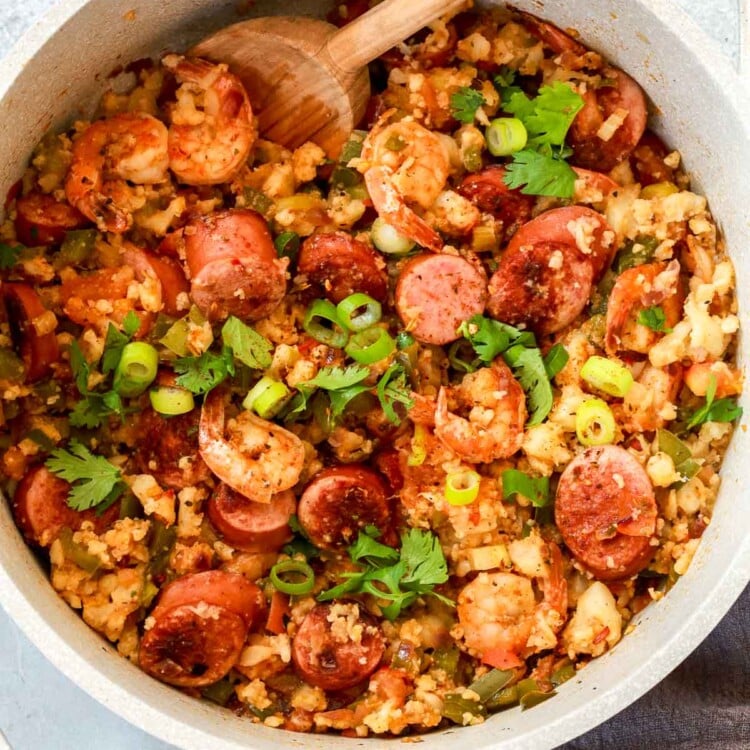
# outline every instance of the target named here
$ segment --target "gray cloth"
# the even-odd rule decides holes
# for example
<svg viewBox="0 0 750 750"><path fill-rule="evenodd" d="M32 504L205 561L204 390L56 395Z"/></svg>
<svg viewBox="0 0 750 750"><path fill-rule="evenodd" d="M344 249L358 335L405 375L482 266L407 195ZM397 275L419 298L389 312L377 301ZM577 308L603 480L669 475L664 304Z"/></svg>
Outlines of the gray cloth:
<svg viewBox="0 0 750 750"><path fill-rule="evenodd" d="M748 750L750 746L750 587L748 587L729 613L695 652L665 679L639 700L607 722L579 738L562 746L557 750L641 750L645 748L683 750Z"/></svg>

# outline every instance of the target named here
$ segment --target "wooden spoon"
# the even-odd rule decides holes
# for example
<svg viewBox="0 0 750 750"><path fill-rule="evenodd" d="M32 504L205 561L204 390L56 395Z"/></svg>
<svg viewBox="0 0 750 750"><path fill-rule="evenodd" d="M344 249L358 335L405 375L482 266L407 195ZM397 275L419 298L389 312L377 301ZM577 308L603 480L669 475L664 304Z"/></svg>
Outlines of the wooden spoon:
<svg viewBox="0 0 750 750"><path fill-rule="evenodd" d="M308 140L316 141L332 159L337 157L341 147L364 114L370 94L367 64L441 15L454 11L465 5L465 0L386 0L341 29L323 21L304 17L264 17L237 23L210 36L191 49L189 55L227 63L246 87L263 136L292 149Z"/></svg>

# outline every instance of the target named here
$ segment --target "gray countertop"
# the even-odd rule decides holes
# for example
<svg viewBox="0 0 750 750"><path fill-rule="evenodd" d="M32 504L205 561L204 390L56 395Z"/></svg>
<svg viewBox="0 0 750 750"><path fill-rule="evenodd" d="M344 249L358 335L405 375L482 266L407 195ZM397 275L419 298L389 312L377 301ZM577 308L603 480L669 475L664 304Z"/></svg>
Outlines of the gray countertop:
<svg viewBox="0 0 750 750"><path fill-rule="evenodd" d="M92 750L105 747L109 750L168 750L172 747L136 729L93 700L54 668L23 635L0 608L0 729L13 750ZM568 746L570 750L627 750L618 732L631 714L635 721L649 713L658 721L672 714L669 703L671 692L691 677L687 668L683 679L680 668L668 679L623 714ZM735 60L738 53L739 39L736 0L677 0ZM0 0L0 51L9 51L22 33L53 4L55 0ZM729 734L716 735L716 745L697 729L686 731L674 723L666 746L663 738L645 733L635 748L659 743L662 747L699 748L714 747L722 749L748 747L743 736L736 745L730 739L733 719L729 716L726 729ZM747 621L750 604L747 590L743 598L696 654L698 668L701 658L710 660L721 659L726 640L736 634L738 625ZM721 730L722 714L718 711L709 718L714 731ZM739 670L740 679L748 671L746 666ZM4 743L0 734L0 749Z"/></svg>

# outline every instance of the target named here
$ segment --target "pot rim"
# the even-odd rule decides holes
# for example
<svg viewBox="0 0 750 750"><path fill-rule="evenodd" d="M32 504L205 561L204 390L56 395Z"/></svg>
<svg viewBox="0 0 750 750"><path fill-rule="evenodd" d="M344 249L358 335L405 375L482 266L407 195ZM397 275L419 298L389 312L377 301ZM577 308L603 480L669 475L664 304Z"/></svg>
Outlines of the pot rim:
<svg viewBox="0 0 750 750"><path fill-rule="evenodd" d="M555 747L582 734L607 720L642 696L676 667L705 639L731 607L750 580L750 536L746 536L743 544L736 549L732 565L725 570L720 582L690 615L673 627L659 649L612 688L595 696L588 702L517 738L498 736L504 749ZM24 634L60 672L101 704L136 727L166 742L187 750L202 750L208 746L230 750L247 750L251 745L241 745L195 726L185 724L108 676L106 667L93 664L60 635L51 621L42 616L4 567L0 564L0 604ZM737 114L746 141L750 144L750 87L745 76L736 70L718 44L703 32L688 14L670 0L651 0L643 6L667 27L680 30L680 38L696 59L712 61L704 70ZM0 99L4 98L26 67L54 35L88 4L89 0L57 0L15 44L1 63L3 75L0 81ZM386 746L381 739L370 738L366 744L374 750ZM299 735L296 744L305 745L304 737ZM329 738L330 745L337 744L338 738ZM741 39L740 43L750 43L750 39Z"/></svg>

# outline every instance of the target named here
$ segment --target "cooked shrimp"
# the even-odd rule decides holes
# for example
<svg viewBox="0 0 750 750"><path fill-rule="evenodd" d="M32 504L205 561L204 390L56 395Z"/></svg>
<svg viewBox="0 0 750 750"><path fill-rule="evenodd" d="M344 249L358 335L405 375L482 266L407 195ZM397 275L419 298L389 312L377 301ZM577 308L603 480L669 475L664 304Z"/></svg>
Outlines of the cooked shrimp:
<svg viewBox="0 0 750 750"><path fill-rule="evenodd" d="M459 386L450 389L442 387L438 395L435 417L435 433L442 442L465 460L475 463L488 463L497 459L510 457L519 450L523 441L524 427L527 415L524 392L503 360L498 357L491 366L466 375ZM468 411L467 419L449 411L449 400L453 400L457 408Z"/></svg>
<svg viewBox="0 0 750 750"><path fill-rule="evenodd" d="M687 387L697 396L706 396L712 377L716 383L715 397L720 398L737 395L742 392L743 378L741 372L722 361L714 361L692 364L685 373L684 378Z"/></svg>
<svg viewBox="0 0 750 750"><path fill-rule="evenodd" d="M167 143L168 135L166 126L154 117L140 113L124 113L92 123L73 144L73 157L65 185L67 200L102 230L122 234L132 227L132 212L142 205L133 187L128 182L140 185L160 183L166 179L169 162Z"/></svg>
<svg viewBox="0 0 750 750"><path fill-rule="evenodd" d="M222 64L217 65L201 59L189 59L176 55L169 55L163 59L164 66L173 72L181 85L176 94L176 103L171 107L169 135L169 166L181 182L191 185L207 185L230 181L245 162L256 139L252 108L242 82Z"/></svg>
<svg viewBox="0 0 750 750"><path fill-rule="evenodd" d="M660 262L641 265L626 270L618 276L610 294L607 308L605 346L610 355L622 350L647 353L662 334L639 323L637 319L639 313L649 307L660 306L664 314L664 329L674 327L681 318L684 295L679 276L681 268L678 261Z"/></svg>
<svg viewBox="0 0 750 750"><path fill-rule="evenodd" d="M679 393L683 378L682 367L678 364L673 364L661 369L647 364L624 398L622 403L612 406L619 424L625 432L642 432L655 430L664 426L668 422L676 418L677 414L674 403Z"/></svg>
<svg viewBox="0 0 750 750"><path fill-rule="evenodd" d="M305 459L305 450L302 442L297 436L277 425L245 411L225 425L230 437L225 437L224 401L221 392L213 391L206 398L202 408L198 436L200 453L206 464L217 477L239 493L254 501L268 503L273 495L294 486L299 479Z"/></svg>
<svg viewBox="0 0 750 750"><path fill-rule="evenodd" d="M457 602L457 612L464 644L469 650L478 653L483 662L501 669L506 669L521 666L525 658L532 654L556 647L557 633L564 624L567 606L567 586L563 573L562 557L558 548L553 542L545 543L537 533L527 538L510 543L510 553L514 566L522 574L503 572L482 572L460 592ZM532 583L533 577L544 595L542 601L538 602Z"/></svg>
<svg viewBox="0 0 750 750"><path fill-rule="evenodd" d="M364 173L367 188L375 209L382 218L402 234L425 248L437 252L444 246L440 235L408 205L412 204L426 210L431 207L445 186L450 170L450 155L445 141L440 135L430 131L415 121L407 120L385 125L394 110L385 113L364 141L361 158L357 163L357 168Z"/></svg>

